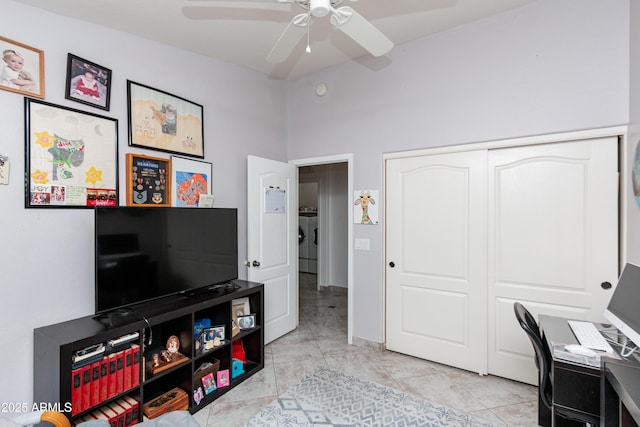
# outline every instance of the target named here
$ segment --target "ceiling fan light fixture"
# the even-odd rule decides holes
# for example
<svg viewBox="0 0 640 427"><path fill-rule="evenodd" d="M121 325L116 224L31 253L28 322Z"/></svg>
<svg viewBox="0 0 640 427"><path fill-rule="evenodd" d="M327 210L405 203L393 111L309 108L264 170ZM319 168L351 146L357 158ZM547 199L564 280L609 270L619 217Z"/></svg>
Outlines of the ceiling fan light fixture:
<svg viewBox="0 0 640 427"><path fill-rule="evenodd" d="M331 0L310 0L310 7L309 9L311 14L315 17L324 17L328 15L332 10Z"/></svg>

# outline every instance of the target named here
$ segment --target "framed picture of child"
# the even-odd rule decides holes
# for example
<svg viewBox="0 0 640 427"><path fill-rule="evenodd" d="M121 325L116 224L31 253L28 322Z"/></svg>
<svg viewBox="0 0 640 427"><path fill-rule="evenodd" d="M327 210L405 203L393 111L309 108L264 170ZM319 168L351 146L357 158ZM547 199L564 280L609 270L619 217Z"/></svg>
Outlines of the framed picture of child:
<svg viewBox="0 0 640 427"><path fill-rule="evenodd" d="M68 53L65 98L105 110L109 110L110 106L111 70L99 65L69 53Z"/></svg>
<svg viewBox="0 0 640 427"><path fill-rule="evenodd" d="M0 62L0 89L6 90L41 99L45 99L44 86L44 53L43 51L10 39L0 36L0 51L2 55L2 62Z"/></svg>

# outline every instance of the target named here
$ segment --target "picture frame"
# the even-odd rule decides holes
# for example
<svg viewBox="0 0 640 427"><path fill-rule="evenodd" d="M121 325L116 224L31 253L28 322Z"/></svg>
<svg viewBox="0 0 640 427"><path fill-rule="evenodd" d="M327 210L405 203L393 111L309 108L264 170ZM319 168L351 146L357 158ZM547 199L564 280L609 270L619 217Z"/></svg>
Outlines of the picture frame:
<svg viewBox="0 0 640 427"><path fill-rule="evenodd" d="M112 70L72 54L68 52L67 59L67 69L65 91L65 98L77 102L88 105L108 111L110 107L111 83Z"/></svg>
<svg viewBox="0 0 640 427"><path fill-rule="evenodd" d="M126 202L127 206L165 207L170 207L171 185L171 160L138 154L128 153L126 156L126 175L127 179L126 194Z"/></svg>
<svg viewBox="0 0 640 427"><path fill-rule="evenodd" d="M256 323L255 318L255 314L248 314L250 315L238 316L238 326L240 330L242 330L251 329L255 327Z"/></svg>
<svg viewBox="0 0 640 427"><path fill-rule="evenodd" d="M127 80L128 119L129 131L129 145L181 155L198 158L204 158L203 123L203 106L178 96L142 84Z"/></svg>
<svg viewBox="0 0 640 427"><path fill-rule="evenodd" d="M239 298L232 300L232 310L238 317L247 315L251 314L250 311L250 303L248 297L242 297L244 298Z"/></svg>
<svg viewBox="0 0 640 427"><path fill-rule="evenodd" d="M25 177L25 208L44 207L91 208L98 206L117 206L119 197L118 174L118 120L116 119L65 107L32 98L25 97L25 144L26 148Z"/></svg>
<svg viewBox="0 0 640 427"><path fill-rule="evenodd" d="M44 51L13 40L0 36L0 52L2 52L2 66L0 70L0 89L9 91L41 99L45 99L44 62Z"/></svg>
<svg viewBox="0 0 640 427"><path fill-rule="evenodd" d="M204 395L203 388L201 387L197 387L197 388L193 393L194 403L195 401L196 405L199 405L202 400L204 399Z"/></svg>
<svg viewBox="0 0 640 427"><path fill-rule="evenodd" d="M229 370L230 369L225 369L217 372L217 386L220 388L225 387L230 385Z"/></svg>
<svg viewBox="0 0 640 427"><path fill-rule="evenodd" d="M217 387L216 382L214 378L213 373L209 373L205 375L204 375L201 380L204 388L205 394L207 395L211 393L217 389Z"/></svg>
<svg viewBox="0 0 640 427"><path fill-rule="evenodd" d="M250 314L250 303L248 297L243 297L232 300L232 323L231 327L232 337L234 337L241 332L238 322L239 317L245 315Z"/></svg>
<svg viewBox="0 0 640 427"><path fill-rule="evenodd" d="M171 156L172 166L172 181L173 183L171 205L174 207L179 207L196 208L201 207L200 203L200 195L204 194L208 195L212 195L212 187L213 167L212 163L175 156Z"/></svg>
<svg viewBox="0 0 640 427"><path fill-rule="evenodd" d="M213 341L217 338L222 342L225 340L225 325L217 325L209 328L205 328L203 332L204 336L204 342Z"/></svg>

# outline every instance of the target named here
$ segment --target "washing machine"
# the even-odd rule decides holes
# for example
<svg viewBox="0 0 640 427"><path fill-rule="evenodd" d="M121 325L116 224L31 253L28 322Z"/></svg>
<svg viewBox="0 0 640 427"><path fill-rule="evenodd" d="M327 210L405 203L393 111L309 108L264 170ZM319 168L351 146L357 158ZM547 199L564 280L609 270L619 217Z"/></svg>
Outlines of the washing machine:
<svg viewBox="0 0 640 427"><path fill-rule="evenodd" d="M299 247L299 271L305 273L309 272L309 218L305 216L299 216L299 231L298 235Z"/></svg>
<svg viewBox="0 0 640 427"><path fill-rule="evenodd" d="M318 231L318 216L313 216L309 217L308 230L308 256L309 260L308 263L308 267L309 273L317 274L317 265L318 243L319 236Z"/></svg>

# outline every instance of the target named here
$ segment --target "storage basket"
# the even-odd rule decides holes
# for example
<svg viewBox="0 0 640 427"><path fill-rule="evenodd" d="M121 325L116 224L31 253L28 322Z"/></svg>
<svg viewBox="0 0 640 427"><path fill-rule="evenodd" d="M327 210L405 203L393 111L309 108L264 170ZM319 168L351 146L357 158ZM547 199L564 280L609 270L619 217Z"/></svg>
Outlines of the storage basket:
<svg viewBox="0 0 640 427"><path fill-rule="evenodd" d="M211 363L212 365L204 369L198 371L193 373L193 389L195 390L199 387L203 386L202 382L202 378L209 373L213 373L215 378L216 373L220 368L220 360L214 358L205 361Z"/></svg>

